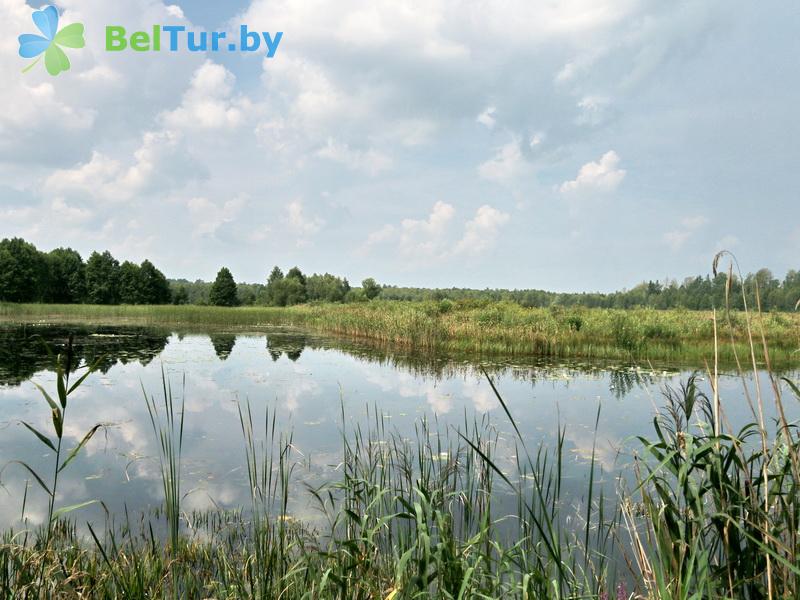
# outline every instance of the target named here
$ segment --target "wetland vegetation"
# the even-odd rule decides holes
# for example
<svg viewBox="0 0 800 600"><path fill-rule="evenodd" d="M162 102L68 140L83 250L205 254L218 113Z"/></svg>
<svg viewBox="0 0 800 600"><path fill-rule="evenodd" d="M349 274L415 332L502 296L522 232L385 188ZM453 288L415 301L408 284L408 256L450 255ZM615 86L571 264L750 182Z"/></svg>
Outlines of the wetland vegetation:
<svg viewBox="0 0 800 600"><path fill-rule="evenodd" d="M2 516L6 528L0 541L0 596L5 598L166 597L229 598L594 598L598 599L795 598L800 590L800 390L797 385L799 316L790 312L762 311L760 289L737 288L729 270L721 311L594 308L559 305L536 307L508 299L438 297L413 302L380 298L388 289L364 283L358 302L307 302L289 306L118 305L1 303L0 391L8 390L12 418L0 428L3 465L0 481L8 491ZM574 396L589 379L552 361L572 357L600 366L602 358L630 365L679 364L693 369L607 377L605 396L620 398L642 385L653 404L619 403L604 420L603 403L574 402L562 411L530 400L549 388L547 367L568 387L551 390L554 396ZM271 291L297 293L300 274L273 272L273 281L291 282ZM474 408L453 411L453 386L470 395ZM242 388L243 395L201 375L208 367ZM232 304L233 278L224 272L215 292ZM351 386L365 413L354 416L344 387L355 372ZM208 473L198 488L199 452L221 470ZM97 451L103 437L122 440L131 450ZM338 388L338 396L312 382L312 372ZM205 350L180 342L204 331ZM628 412L638 415L622 429L604 429L606 420L624 423ZM524 371L522 388L506 376L507 369ZM424 407L406 415L417 394ZM249 394L275 394L276 404ZM31 378L33 397L19 386ZM319 400L304 408L300 394ZM369 383L374 395L357 395ZM593 384L585 394L600 398Z"/></svg>
<svg viewBox="0 0 800 600"><path fill-rule="evenodd" d="M126 306L19 304L0 304L0 323L71 323L225 329L243 330L271 326L292 326L314 331L369 340L378 345L395 345L426 353L468 353L478 357L519 356L579 357L583 358L670 362L702 368L715 349L715 321L713 312L703 311L642 309L528 308L509 302L438 301L408 302L374 300L368 303L336 304L310 304L287 307L240 307L233 309L204 306ZM790 368L800 362L800 314L771 312L759 316L758 324L771 348L774 366ZM748 320L742 312L719 313L716 323L718 337L728 343L718 345L719 360L728 365L735 365L735 354L746 356L748 349Z"/></svg>
<svg viewBox="0 0 800 600"><path fill-rule="evenodd" d="M83 522L77 515L96 498L64 507L56 486L69 484L70 470L51 481L25 462L30 481L20 502L21 528L5 531L0 548L0 590L5 597L391 598L790 598L800 589L798 458L800 452L795 405L800 399L796 383L767 373L768 388L743 377L752 416L744 426L733 427L717 374L709 373L706 385L694 374L677 386L665 388L663 406L636 444L632 474L606 477L596 430L582 463L567 468L568 425L555 423L554 446L529 440L490 374L483 372L501 410L448 425L424 417L416 420L410 436L391 427L379 407L370 408L364 420L349 420L341 404L338 465L321 484L303 481L299 473L307 459L299 452L293 429L273 411L254 406L249 400L237 400L240 455L250 501L240 507L192 510L181 469L187 460L183 421L188 418L185 387L175 388L162 370L162 388L142 399L150 416L163 502L142 513L106 513L106 517ZM56 376L52 390L39 389L53 417L49 430L25 426L48 449L58 475L106 424L96 424L69 452L61 443L72 394L95 376L100 364L77 356L69 342L57 357L49 355ZM36 494L47 496L49 509L39 527L25 519L26 506ZM290 499L305 495L319 518L309 522L295 516ZM581 469L583 475L570 483L569 470ZM570 484L583 486L578 494L568 492Z"/></svg>

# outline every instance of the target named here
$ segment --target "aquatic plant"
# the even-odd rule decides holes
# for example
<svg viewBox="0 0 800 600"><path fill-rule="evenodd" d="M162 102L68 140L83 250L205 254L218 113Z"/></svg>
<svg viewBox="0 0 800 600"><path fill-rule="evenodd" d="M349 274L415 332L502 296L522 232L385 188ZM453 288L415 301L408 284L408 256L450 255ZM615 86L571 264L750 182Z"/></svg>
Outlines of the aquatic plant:
<svg viewBox="0 0 800 600"><path fill-rule="evenodd" d="M9 463L18 465L25 469L48 496L46 539L49 539L53 524L58 517L96 502L96 500L90 500L73 505L56 508L59 479L60 475L79 454L81 450L104 424L100 423L94 425L83 435L77 445L67 452L64 446L64 434L69 398L96 368L99 362L81 367L74 364L73 339L70 335L64 352L54 355L50 346L43 342L51 360L56 377L56 400L39 383L33 382L50 409L52 427L54 438L37 428L27 421L21 421L22 425L36 437L52 453L52 471L49 477L33 468L29 463L22 460L14 460ZM74 367L76 371L83 369L83 374L70 386L70 377Z"/></svg>

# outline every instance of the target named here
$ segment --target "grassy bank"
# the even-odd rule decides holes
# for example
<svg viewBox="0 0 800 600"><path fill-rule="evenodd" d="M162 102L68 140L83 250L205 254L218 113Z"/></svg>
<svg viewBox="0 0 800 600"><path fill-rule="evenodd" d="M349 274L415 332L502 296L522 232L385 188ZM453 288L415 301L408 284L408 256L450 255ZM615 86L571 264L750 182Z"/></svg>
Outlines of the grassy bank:
<svg viewBox="0 0 800 600"><path fill-rule="evenodd" d="M596 309L525 308L513 303L443 302L414 302L373 301L368 303L303 305L285 308L265 307L222 308L198 306L104 306L80 305L0 304L0 322L89 322L97 324L129 324L209 329L254 328L271 325L299 326L319 332L368 339L378 344L397 345L424 352L463 352L477 355L544 356L671 361L702 365L714 352L714 321L712 313L703 311L635 309L626 310ZM748 326L758 340L762 331L770 347L773 365L792 367L800 363L800 315L793 313L769 313L749 318L744 312L720 312L717 324L719 339L726 343L719 346L719 361L731 365L748 354Z"/></svg>

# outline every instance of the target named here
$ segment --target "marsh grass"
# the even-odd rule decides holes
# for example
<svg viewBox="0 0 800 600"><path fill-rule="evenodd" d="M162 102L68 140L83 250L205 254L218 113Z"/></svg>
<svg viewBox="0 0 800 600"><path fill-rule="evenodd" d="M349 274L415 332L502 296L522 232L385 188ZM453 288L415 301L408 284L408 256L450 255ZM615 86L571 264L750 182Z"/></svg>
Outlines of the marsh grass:
<svg viewBox="0 0 800 600"><path fill-rule="evenodd" d="M69 398L97 368L98 363L83 366L84 373L70 386L70 376L75 368L73 350L73 340L70 335L63 354L54 355L49 345L42 341L49 356L56 379L55 399L41 384L34 383L50 410L52 429L52 436L26 421L19 421L47 449L52 452L52 472L47 483L48 476L21 460L15 460L5 466L18 465L29 474L47 496L47 518L45 532L45 541L49 539L52 527L58 517L96 502L92 500L70 506L56 507L59 480L59 476L79 454L81 450L104 424L100 423L93 425L83 436L79 443L68 452L64 446L64 434ZM28 489L26 485L23 501L22 517L24 520Z"/></svg>
<svg viewBox="0 0 800 600"><path fill-rule="evenodd" d="M111 516L103 532L89 525L90 540L77 534L75 523L61 520L49 549L7 534L0 552L0 588L7 597L39 597L30 585L32 569L45 568L46 597L74 597L369 598L472 598L481 597L558 598L599 597L612 572L606 559L611 524L591 496L584 511L574 513L562 496L562 433L555 455L542 448L533 456L508 456L489 418L467 420L456 430L422 419L410 439L386 428L384 415L372 408L366 422L352 424L342 411L342 460L332 480L304 490L293 477L292 437L269 411L257 419L246 402L239 415L251 500L249 511L221 511L181 516L191 527L167 527L167 541L178 532L181 541L164 546L157 528L158 514L132 521L127 513L121 527ZM149 398L157 440L177 439L180 423L166 383L164 409ZM161 441L165 500L181 498L172 486L180 467L179 445ZM315 527L294 519L288 510L289 495L304 491L322 519Z"/></svg>
<svg viewBox="0 0 800 600"><path fill-rule="evenodd" d="M621 504L641 578L648 597L678 599L701 598L796 598L800 592L800 439L797 422L787 420L783 395L800 401L800 390L792 380L775 377L759 305L753 315L746 308L744 316L748 339L748 353L735 355L746 401L750 407L752 420L736 431L730 428L719 393L719 379L716 366L709 370L712 398L700 390L693 376L678 390L666 390L666 407L653 419L653 436L639 438L644 450L635 501L626 495ZM736 259L727 253L720 253L714 260L715 276L719 262L729 255L728 281L732 280ZM768 390L762 388L757 367L760 361L767 366ZM777 416L769 425L765 406L771 400ZM727 306L723 316L728 320L732 317Z"/></svg>
<svg viewBox="0 0 800 600"><path fill-rule="evenodd" d="M170 549L174 554L179 551L181 510L181 464L184 428L185 402L185 378L182 388L180 411L177 415L171 383L162 367L162 379L163 403L161 408L153 396L148 396L146 390L142 388L151 424L158 443L159 463L164 500L164 510L169 533Z"/></svg>
<svg viewBox="0 0 800 600"><path fill-rule="evenodd" d="M749 356L748 324L750 317L745 311L727 311L725 322L717 323L711 311L635 309L527 308L508 302L410 302L373 300L367 303L343 304L311 304L284 308L268 307L225 308L197 306L98 306L82 305L0 304L0 321L21 322L124 324L210 329L253 328L273 326L295 326L319 332L366 340L376 345L399 347L422 353L466 353L476 356L536 356L683 362L699 367L713 354L725 366L736 366L737 356ZM800 315L774 312L761 315L760 326L768 343L773 367L796 367L800 362ZM715 347L718 338L727 342ZM763 367L763 356L756 356Z"/></svg>

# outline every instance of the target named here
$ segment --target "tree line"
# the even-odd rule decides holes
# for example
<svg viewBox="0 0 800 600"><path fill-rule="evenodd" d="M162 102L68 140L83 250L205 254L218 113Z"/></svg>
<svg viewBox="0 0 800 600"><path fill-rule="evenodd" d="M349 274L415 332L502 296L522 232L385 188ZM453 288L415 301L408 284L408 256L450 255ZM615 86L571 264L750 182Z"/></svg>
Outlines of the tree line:
<svg viewBox="0 0 800 600"><path fill-rule="evenodd" d="M380 295L383 288L372 278L368 278L363 281L360 288L352 288L347 279L326 273L306 275L295 265L285 273L276 265L270 273L265 284L236 283L229 269L223 267L218 273L214 282L210 283L200 280L193 282L182 279L171 281L174 303L225 306L255 305L274 306L288 306L312 302L346 303L369 301Z"/></svg>
<svg viewBox="0 0 800 600"><path fill-rule="evenodd" d="M743 309L745 298L750 307L756 307L756 288L763 310L794 310L800 298L800 272L791 269L781 281L766 267L742 278L734 278L729 288L726 275L689 277L683 281L644 282L631 289L608 293L561 293L532 289L517 290L448 288L434 289L380 285L372 278L365 279L360 287L352 287L347 279L327 273L306 275L296 265L284 273L278 266L274 267L263 284L237 283L228 267L221 268L214 282L170 280L147 259L138 265L127 260L121 263L108 252L93 252L85 262L78 252L68 247L41 253L34 245L19 238L0 240L0 301L20 302L115 304L190 304L228 306L251 305L286 306L311 302L363 302L379 297L388 300L417 301L511 301L527 307L576 306L591 308L620 308L649 307L659 309L681 308L703 310L725 307L727 295L733 308Z"/></svg>
<svg viewBox="0 0 800 600"><path fill-rule="evenodd" d="M381 287L371 278L364 280L361 288L351 288L348 280L327 273L306 276L298 267L292 267L285 275L277 265L270 274L265 284L236 283L230 270L226 266L220 269L214 282L170 280L147 259L139 265L129 261L120 262L109 252L93 252L85 262L78 252L70 248L58 248L49 252L43 252L21 238L0 240L0 301L17 302L112 304L192 304L224 306L253 305L285 306L315 301L328 302L354 302L371 300L381 294Z"/></svg>
<svg viewBox="0 0 800 600"><path fill-rule="evenodd" d="M791 269L782 280L776 278L769 269L763 268L752 274L745 275L743 279L734 276L729 288L727 274L690 277L679 283L673 280L664 282L654 281L644 282L630 289L608 293L562 293L531 289L510 290L496 289L481 290L458 288L431 289L389 286L383 286L381 297L388 300L416 301L449 299L455 301L509 301L528 307L548 307L553 306L622 309L644 307L659 309L672 309L707 310L726 307L726 300L733 309L744 309L745 299L749 308L755 308L759 302L763 310L794 311L800 299L800 272Z"/></svg>
<svg viewBox="0 0 800 600"><path fill-rule="evenodd" d="M127 260L121 263L108 252L93 252L85 262L78 252L70 248L58 248L49 252L41 252L33 245L19 238L0 240L0 300L11 302L76 303L103 304L166 304L172 300L170 285L163 273L147 260L138 265Z"/></svg>

